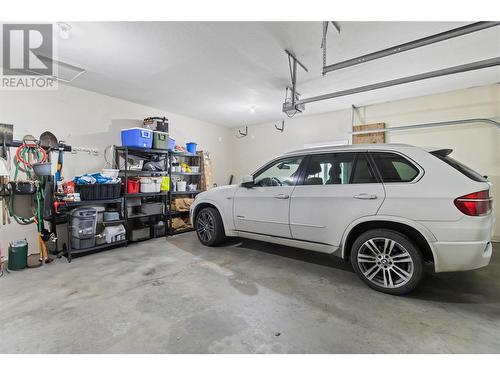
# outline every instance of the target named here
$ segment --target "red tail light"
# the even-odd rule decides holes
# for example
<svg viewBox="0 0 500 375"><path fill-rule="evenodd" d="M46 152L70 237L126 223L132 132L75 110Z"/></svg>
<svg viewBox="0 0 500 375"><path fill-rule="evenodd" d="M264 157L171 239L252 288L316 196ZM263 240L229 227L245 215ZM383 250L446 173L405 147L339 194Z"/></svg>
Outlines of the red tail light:
<svg viewBox="0 0 500 375"><path fill-rule="evenodd" d="M464 214L470 216L483 216L488 214L491 210L492 204L492 200L489 195L489 190L485 190L469 194L456 198L454 201L455 206Z"/></svg>

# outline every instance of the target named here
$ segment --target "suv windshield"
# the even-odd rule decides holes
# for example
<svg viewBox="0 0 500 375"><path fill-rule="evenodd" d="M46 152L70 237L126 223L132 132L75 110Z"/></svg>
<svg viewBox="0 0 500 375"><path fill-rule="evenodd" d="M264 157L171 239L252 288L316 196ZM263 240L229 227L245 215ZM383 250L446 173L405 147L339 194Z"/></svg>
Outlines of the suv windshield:
<svg viewBox="0 0 500 375"><path fill-rule="evenodd" d="M431 154L435 156L449 165L471 179L478 182L487 182L487 179L483 176L469 167L452 158L448 155L444 155L439 151L431 152Z"/></svg>

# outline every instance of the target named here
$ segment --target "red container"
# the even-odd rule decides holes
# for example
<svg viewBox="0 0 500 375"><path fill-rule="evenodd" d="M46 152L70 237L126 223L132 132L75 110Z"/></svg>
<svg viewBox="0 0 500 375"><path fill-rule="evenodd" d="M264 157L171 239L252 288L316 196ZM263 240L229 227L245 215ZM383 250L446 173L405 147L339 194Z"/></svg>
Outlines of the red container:
<svg viewBox="0 0 500 375"><path fill-rule="evenodd" d="M140 180L138 179L128 179L127 182L127 193L130 194L135 194L139 193L140 189Z"/></svg>

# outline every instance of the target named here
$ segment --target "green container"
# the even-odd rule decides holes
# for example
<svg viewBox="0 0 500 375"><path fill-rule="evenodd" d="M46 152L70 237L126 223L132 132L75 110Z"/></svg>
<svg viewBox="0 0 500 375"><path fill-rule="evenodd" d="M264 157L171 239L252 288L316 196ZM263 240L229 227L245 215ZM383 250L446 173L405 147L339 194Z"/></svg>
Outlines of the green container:
<svg viewBox="0 0 500 375"><path fill-rule="evenodd" d="M23 269L27 267L28 249L28 244L26 240L17 240L11 242L9 246L8 255L8 270L19 270Z"/></svg>
<svg viewBox="0 0 500 375"><path fill-rule="evenodd" d="M153 134L153 149L157 149L166 150L168 149L168 142L169 136L167 132L154 131Z"/></svg>

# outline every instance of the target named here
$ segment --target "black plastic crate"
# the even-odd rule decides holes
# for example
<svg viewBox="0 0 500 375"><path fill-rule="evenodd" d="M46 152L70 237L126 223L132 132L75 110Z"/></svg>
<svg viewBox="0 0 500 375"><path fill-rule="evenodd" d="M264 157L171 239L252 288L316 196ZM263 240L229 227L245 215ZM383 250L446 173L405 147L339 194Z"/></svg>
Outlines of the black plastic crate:
<svg viewBox="0 0 500 375"><path fill-rule="evenodd" d="M115 184L86 184L76 185L76 190L80 195L80 200L96 200L115 199L120 197L121 191L121 186L120 182Z"/></svg>

